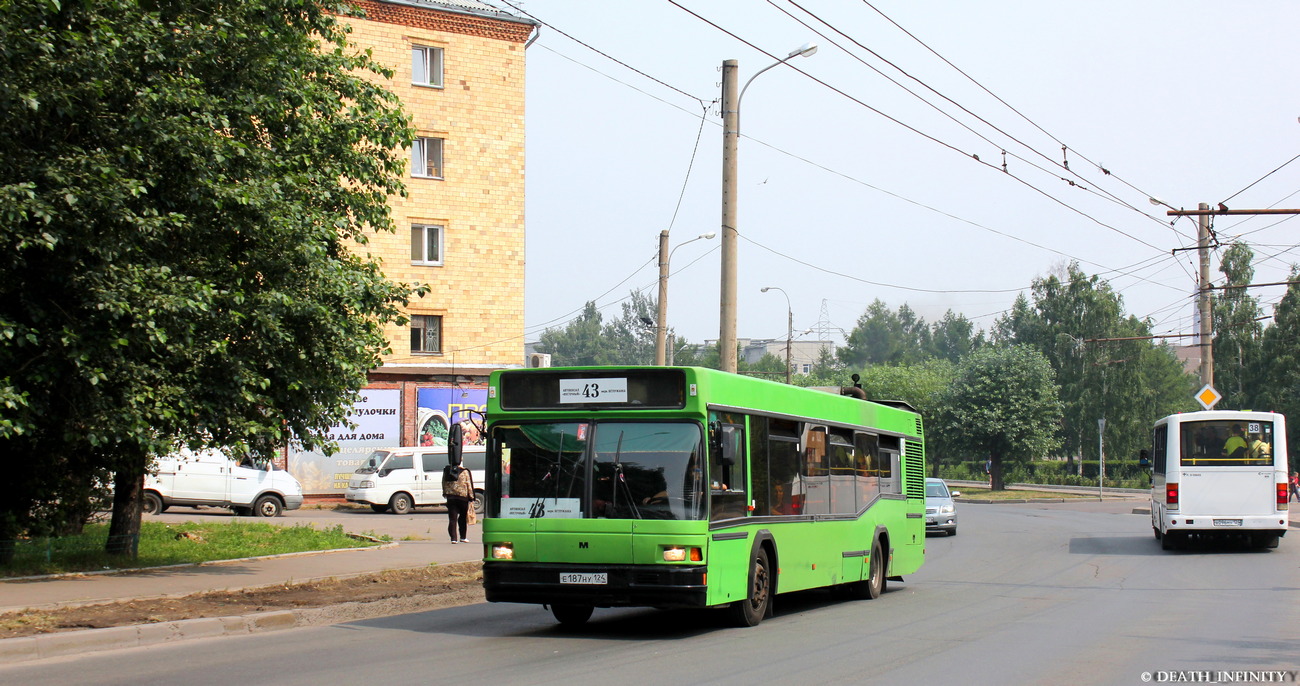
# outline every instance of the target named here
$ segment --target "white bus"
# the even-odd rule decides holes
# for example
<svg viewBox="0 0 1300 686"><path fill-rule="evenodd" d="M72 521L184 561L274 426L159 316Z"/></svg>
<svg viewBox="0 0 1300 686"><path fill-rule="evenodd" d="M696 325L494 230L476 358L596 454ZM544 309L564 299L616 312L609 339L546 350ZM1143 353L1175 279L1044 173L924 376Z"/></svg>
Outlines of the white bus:
<svg viewBox="0 0 1300 686"><path fill-rule="evenodd" d="M1286 431L1284 415L1270 412L1230 411L1206 411L1171 415L1156 421L1153 432L1151 514L1155 536L1167 551L1196 538L1236 538L1264 548L1275 548L1289 526Z"/></svg>

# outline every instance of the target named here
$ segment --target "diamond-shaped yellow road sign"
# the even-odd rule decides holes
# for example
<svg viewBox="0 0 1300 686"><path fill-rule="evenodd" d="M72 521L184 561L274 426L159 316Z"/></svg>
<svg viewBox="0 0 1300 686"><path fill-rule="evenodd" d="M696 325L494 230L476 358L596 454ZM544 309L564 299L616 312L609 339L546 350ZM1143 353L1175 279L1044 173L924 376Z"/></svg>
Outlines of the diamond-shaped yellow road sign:
<svg viewBox="0 0 1300 686"><path fill-rule="evenodd" d="M1215 389L1211 385L1207 384L1195 394L1195 398L1205 410L1211 410L1222 398L1221 394Z"/></svg>

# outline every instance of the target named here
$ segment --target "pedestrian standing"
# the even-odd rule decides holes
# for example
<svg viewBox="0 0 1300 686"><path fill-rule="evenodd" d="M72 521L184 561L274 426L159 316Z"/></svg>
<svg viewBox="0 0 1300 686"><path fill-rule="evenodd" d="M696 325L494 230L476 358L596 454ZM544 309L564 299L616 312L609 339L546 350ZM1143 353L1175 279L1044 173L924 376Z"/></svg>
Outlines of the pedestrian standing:
<svg viewBox="0 0 1300 686"><path fill-rule="evenodd" d="M1292 471L1290 479L1290 495L1288 502L1293 499L1299 501L1300 501L1300 472Z"/></svg>
<svg viewBox="0 0 1300 686"><path fill-rule="evenodd" d="M448 532L452 543L468 543L467 533L468 523L468 508L472 506L474 498L474 488L471 472L462 466L460 455L448 451L448 466L444 468L442 487L448 513Z"/></svg>

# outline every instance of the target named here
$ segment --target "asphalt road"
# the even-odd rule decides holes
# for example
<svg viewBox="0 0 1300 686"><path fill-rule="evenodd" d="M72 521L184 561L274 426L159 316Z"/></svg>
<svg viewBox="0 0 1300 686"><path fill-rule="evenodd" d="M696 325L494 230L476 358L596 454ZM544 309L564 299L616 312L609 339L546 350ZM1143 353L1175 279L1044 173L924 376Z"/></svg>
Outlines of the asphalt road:
<svg viewBox="0 0 1300 686"><path fill-rule="evenodd" d="M484 604L333 626L157 646L0 668L0 684L299 684L391 682L489 684L790 683L973 684L1141 684L1147 672L1152 682L1209 681L1214 674L1247 670L1286 670L1294 683L1300 658L1300 538L1292 534L1271 552L1226 545L1164 553L1151 535L1148 516L1130 514L1133 503L960 505L960 536L929 538L927 565L904 583L892 583L880 600L840 602L821 592L778 597L777 616L752 629L728 628L716 612L600 610L581 632L559 631L547 612L533 606Z"/></svg>

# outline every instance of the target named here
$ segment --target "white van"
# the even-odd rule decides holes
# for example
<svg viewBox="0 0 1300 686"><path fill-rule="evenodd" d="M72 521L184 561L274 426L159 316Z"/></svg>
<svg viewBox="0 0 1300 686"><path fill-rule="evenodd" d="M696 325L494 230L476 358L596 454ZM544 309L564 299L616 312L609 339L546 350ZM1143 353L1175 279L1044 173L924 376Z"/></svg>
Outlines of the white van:
<svg viewBox="0 0 1300 686"><path fill-rule="evenodd" d="M260 468L237 464L220 451L210 450L194 453L187 450L158 460L156 473L146 474L142 509L144 514L158 514L173 506L209 506L231 508L236 514L269 517L279 516L284 510L298 509L304 501L300 482L288 472L271 466Z"/></svg>
<svg viewBox="0 0 1300 686"><path fill-rule="evenodd" d="M407 514L416 506L445 505L442 489L442 473L447 464L447 446L438 446L375 449L351 477L345 498L349 502L367 504L377 513L390 512L400 515ZM469 447L463 451L462 466L470 470L475 488L475 511L483 513L485 503L483 490L485 463L484 447Z"/></svg>

